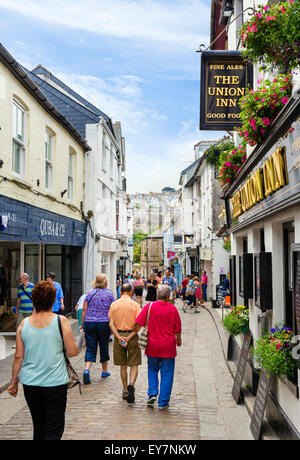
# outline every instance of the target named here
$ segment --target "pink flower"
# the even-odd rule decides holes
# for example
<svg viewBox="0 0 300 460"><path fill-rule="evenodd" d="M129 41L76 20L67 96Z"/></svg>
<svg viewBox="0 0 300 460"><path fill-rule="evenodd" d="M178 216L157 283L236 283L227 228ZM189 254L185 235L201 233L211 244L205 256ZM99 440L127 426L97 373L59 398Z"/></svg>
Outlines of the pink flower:
<svg viewBox="0 0 300 460"><path fill-rule="evenodd" d="M281 9L282 13L286 13L286 9L282 6L280 6L280 11Z"/></svg>
<svg viewBox="0 0 300 460"><path fill-rule="evenodd" d="M266 117L262 119L262 123L266 126L268 126L270 123L270 119Z"/></svg>
<svg viewBox="0 0 300 460"><path fill-rule="evenodd" d="M273 20L275 20L277 18L273 16L268 16L266 19L267 22Z"/></svg>
<svg viewBox="0 0 300 460"><path fill-rule="evenodd" d="M256 13L256 16L259 18L263 17L262 16L262 14L260 13Z"/></svg>
<svg viewBox="0 0 300 460"><path fill-rule="evenodd" d="M260 131L263 136L264 136L265 132L261 127L260 130Z"/></svg>
<svg viewBox="0 0 300 460"><path fill-rule="evenodd" d="M247 29L249 32L257 32L258 31L255 23L252 27L248 26Z"/></svg>
<svg viewBox="0 0 300 460"><path fill-rule="evenodd" d="M281 100L283 104L286 104L289 100L289 98L287 97L283 97Z"/></svg>
<svg viewBox="0 0 300 460"><path fill-rule="evenodd" d="M294 2L294 0L288 0L290 4Z"/></svg>
<svg viewBox="0 0 300 460"><path fill-rule="evenodd" d="M263 8L265 12L266 11L269 9L269 5L268 5Z"/></svg>

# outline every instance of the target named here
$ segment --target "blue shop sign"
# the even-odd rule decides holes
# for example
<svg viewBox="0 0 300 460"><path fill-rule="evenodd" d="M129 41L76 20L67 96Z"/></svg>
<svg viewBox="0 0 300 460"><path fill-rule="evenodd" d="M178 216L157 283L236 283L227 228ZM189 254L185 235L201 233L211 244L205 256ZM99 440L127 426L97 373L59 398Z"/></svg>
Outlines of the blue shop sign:
<svg viewBox="0 0 300 460"><path fill-rule="evenodd" d="M21 241L35 243L52 244L72 246L85 246L86 240L86 224L82 222L53 213L45 210L4 196L0 196L0 240Z"/></svg>

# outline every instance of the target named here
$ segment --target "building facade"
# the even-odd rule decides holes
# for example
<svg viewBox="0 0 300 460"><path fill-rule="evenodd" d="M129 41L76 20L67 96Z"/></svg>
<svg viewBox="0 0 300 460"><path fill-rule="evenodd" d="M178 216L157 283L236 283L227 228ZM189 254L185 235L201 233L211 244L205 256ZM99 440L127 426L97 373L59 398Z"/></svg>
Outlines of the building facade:
<svg viewBox="0 0 300 460"><path fill-rule="evenodd" d="M85 186L84 213L88 222L87 241L84 257L84 287L85 291L89 290L91 283L97 274L104 273L108 275L109 288L115 292L117 274L122 275L125 269L126 261L129 268L127 224L129 202L126 191L126 163L125 140L122 134L120 122L113 123L109 116L100 110L61 81L45 68L39 65L32 72L26 71L35 81L46 96L61 110L64 115L78 130L87 141L91 148L85 160Z"/></svg>
<svg viewBox="0 0 300 460"><path fill-rule="evenodd" d="M300 155L300 127L299 123L300 105L299 79L294 75L292 96L275 120L265 140L254 148L247 146L247 160L231 185L224 191L227 221L227 230L231 235L232 245L230 265L231 277L232 303L248 305L250 312L250 328L254 343L266 331L279 324L291 328L297 336L300 331L299 315L300 307L299 297L300 289ZM266 412L268 420L278 437L282 439L300 439L299 370L292 379L283 381L273 377L267 401ZM233 50L239 49L238 32L242 24L246 22L255 7L254 2L238 0L231 4L233 16L227 20L228 25L227 49ZM246 374L246 381L255 396L256 389L255 369L257 364L250 359ZM257 89L257 79L271 77L261 73L258 65L254 65L254 89ZM233 135L237 146L239 141L237 134ZM220 16L220 23L227 18ZM262 1L262 5L267 5L267 1Z"/></svg>
<svg viewBox="0 0 300 460"><path fill-rule="evenodd" d="M85 157L89 147L85 140L80 134L44 96L36 85L26 74L5 48L0 46L0 90L1 103L0 120L1 132L0 137L1 153L0 200L1 220L0 241L1 275L1 311L9 314L15 305L20 272L27 272L34 283L45 278L47 271L56 272L56 280L61 283L64 290L66 313L72 313L83 288L83 250L86 240L86 226L82 213L84 197L84 171Z"/></svg>

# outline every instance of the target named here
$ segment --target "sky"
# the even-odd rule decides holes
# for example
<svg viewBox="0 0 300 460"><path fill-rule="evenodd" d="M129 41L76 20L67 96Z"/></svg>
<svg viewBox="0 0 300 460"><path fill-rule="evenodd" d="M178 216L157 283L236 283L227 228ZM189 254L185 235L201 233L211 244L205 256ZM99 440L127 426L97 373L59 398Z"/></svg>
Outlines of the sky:
<svg viewBox="0 0 300 460"><path fill-rule="evenodd" d="M23 0L0 0L0 41L13 57L31 71L39 63L112 118L113 122L120 121L126 144L126 174L129 193L159 192L164 187L169 186L178 189L180 173L194 160L194 145L202 140L220 138L225 134L219 132L199 131L200 83L200 54L195 52L201 44L209 45L210 11L210 0Z"/></svg>

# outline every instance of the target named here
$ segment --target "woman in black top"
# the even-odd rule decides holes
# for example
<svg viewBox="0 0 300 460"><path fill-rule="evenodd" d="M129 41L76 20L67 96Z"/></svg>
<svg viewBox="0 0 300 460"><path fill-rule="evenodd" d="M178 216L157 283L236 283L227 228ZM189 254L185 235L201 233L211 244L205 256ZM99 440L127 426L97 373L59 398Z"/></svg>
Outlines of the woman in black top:
<svg viewBox="0 0 300 460"><path fill-rule="evenodd" d="M146 301L156 301L157 293L158 282L157 281L155 278L155 274L151 274L148 281L147 282L147 290Z"/></svg>

